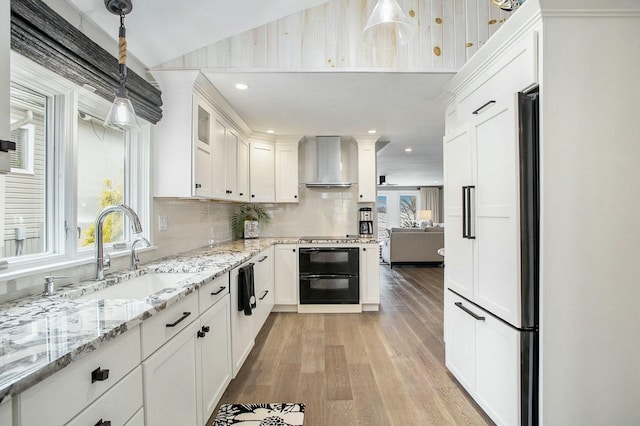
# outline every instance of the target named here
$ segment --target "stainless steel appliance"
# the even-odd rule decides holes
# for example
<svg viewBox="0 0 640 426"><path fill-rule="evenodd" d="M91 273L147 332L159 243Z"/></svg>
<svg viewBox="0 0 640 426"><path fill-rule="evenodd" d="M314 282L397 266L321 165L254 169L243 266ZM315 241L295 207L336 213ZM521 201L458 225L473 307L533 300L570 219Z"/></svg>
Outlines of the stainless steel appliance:
<svg viewBox="0 0 640 426"><path fill-rule="evenodd" d="M363 237L367 237L372 236L374 232L373 229L373 213L370 207L359 208L359 216L360 214L359 223L359 234Z"/></svg>
<svg viewBox="0 0 640 426"><path fill-rule="evenodd" d="M299 270L300 304L359 304L359 247L322 247L314 246L312 247L300 247L299 252Z"/></svg>

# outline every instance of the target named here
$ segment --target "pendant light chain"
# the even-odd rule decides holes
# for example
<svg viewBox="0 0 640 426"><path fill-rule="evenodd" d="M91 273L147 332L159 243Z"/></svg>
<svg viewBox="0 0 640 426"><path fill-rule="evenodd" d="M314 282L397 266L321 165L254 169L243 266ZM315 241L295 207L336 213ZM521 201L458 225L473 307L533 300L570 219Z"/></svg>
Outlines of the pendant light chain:
<svg viewBox="0 0 640 426"><path fill-rule="evenodd" d="M125 14L121 14L120 17L119 40L119 60L120 81L121 85L125 85L126 75L127 48L126 33L126 29L124 23Z"/></svg>

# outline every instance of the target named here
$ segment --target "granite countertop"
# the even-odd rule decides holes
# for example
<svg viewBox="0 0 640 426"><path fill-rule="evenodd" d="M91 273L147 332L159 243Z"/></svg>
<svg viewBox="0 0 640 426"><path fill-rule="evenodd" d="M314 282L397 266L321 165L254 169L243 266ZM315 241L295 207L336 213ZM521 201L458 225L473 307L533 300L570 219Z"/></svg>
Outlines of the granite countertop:
<svg viewBox="0 0 640 426"><path fill-rule="evenodd" d="M312 238L266 238L247 240L238 240L188 252L142 265L138 271L122 271L107 275L103 281L88 280L73 284L59 289L54 296L37 295L0 305L0 402L9 395L16 395L63 368L75 360L92 351L169 306L177 302L212 280L238 266L263 250L275 244L325 243L340 244L376 243L375 239L333 238ZM169 273L190 273L194 275L144 299L86 300L78 297L150 272Z"/></svg>

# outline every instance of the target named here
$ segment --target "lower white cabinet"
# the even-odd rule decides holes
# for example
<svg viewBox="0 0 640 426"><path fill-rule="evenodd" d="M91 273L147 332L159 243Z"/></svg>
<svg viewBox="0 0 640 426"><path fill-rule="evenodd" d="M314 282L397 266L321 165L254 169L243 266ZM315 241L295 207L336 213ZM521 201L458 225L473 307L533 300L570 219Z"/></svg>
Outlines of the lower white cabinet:
<svg viewBox="0 0 640 426"><path fill-rule="evenodd" d="M360 248L360 254L359 258L360 264L359 272L360 296L360 302L363 306L363 310L373 310L377 311L379 309L380 297L379 259L379 245L376 243L362 244Z"/></svg>
<svg viewBox="0 0 640 426"><path fill-rule="evenodd" d="M275 295L274 304L286 309L287 306L291 307L294 311L297 310L299 281L298 272L298 250L296 244L280 244L275 246L274 265L274 287Z"/></svg>
<svg viewBox="0 0 640 426"><path fill-rule="evenodd" d="M200 322L201 327L198 333L198 354L197 364L199 368L199 372L196 376L200 383L198 385L200 395L199 400L201 416L199 424L204 425L215 408L231 379L231 365L230 346L231 342L230 329L230 311L229 296L227 292L224 297L201 315Z"/></svg>
<svg viewBox="0 0 640 426"><path fill-rule="evenodd" d="M120 381L140 364L140 327L134 327L113 341L105 343L102 347L78 360L70 365L25 391L18 396L20 424L25 425L65 424Z"/></svg>
<svg viewBox="0 0 640 426"><path fill-rule="evenodd" d="M520 425L520 332L504 323L483 310L459 296L447 290L445 294L445 308L448 321L446 341L446 366L495 423L499 425Z"/></svg>
<svg viewBox="0 0 640 426"><path fill-rule="evenodd" d="M143 369L144 401L146 425L151 426L170 425L198 425L196 377L196 368L197 332L200 327L200 322L196 321L187 326L146 360L142 363Z"/></svg>
<svg viewBox="0 0 640 426"><path fill-rule="evenodd" d="M235 378L254 345L256 336L274 306L273 273L273 258L270 247L230 272L231 336L232 374ZM238 309L239 268L254 263L254 277L256 301L256 307L252 310L251 315L245 315L244 311Z"/></svg>
<svg viewBox="0 0 640 426"><path fill-rule="evenodd" d="M0 425L12 425L12 401L10 398L6 398L0 405Z"/></svg>
<svg viewBox="0 0 640 426"><path fill-rule="evenodd" d="M119 426L123 426L141 409L143 404L141 367L139 366L124 378L67 424L69 426L104 425Z"/></svg>

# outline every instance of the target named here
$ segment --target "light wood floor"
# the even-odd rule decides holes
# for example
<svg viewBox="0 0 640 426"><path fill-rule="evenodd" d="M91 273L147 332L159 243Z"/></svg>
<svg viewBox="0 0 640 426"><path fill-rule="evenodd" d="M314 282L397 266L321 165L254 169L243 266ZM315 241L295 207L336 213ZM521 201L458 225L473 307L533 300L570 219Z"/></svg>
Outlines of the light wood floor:
<svg viewBox="0 0 640 426"><path fill-rule="evenodd" d="M383 265L381 269L381 312L359 314L304 314L272 313L257 338L256 344L237 377L231 383L219 403L301 402L306 404L305 426L374 425L486 425L492 423L462 389L446 369L444 363L443 324L443 268L402 266L391 269Z"/></svg>

